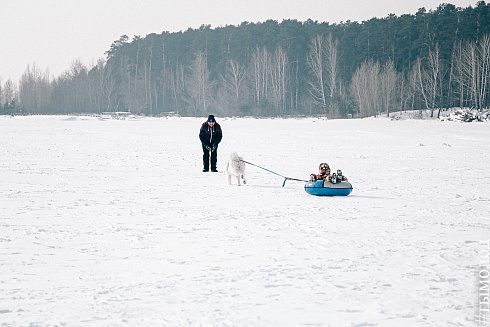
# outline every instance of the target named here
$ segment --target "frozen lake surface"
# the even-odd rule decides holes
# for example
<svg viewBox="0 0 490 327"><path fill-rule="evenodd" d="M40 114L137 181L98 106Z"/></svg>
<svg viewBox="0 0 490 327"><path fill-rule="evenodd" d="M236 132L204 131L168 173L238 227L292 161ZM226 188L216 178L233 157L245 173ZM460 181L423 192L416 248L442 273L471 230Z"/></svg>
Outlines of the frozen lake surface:
<svg viewBox="0 0 490 327"><path fill-rule="evenodd" d="M142 118L126 120L104 120L94 117L36 116L5 118L0 116L0 320L2 326L312 326L474 326L479 304L478 299L481 244L489 239L490 179L490 124L410 120L392 121L385 118L353 120L217 118L223 129L223 141L218 150L218 173L202 173L202 155L198 134L203 118ZM341 169L355 188L349 197L314 197L306 193L301 182L289 181L282 188L282 178L250 165L246 167L247 186L227 185L223 167L228 152L235 151L244 159L288 177L307 179L310 173L317 173L319 162L327 162L333 170Z"/></svg>

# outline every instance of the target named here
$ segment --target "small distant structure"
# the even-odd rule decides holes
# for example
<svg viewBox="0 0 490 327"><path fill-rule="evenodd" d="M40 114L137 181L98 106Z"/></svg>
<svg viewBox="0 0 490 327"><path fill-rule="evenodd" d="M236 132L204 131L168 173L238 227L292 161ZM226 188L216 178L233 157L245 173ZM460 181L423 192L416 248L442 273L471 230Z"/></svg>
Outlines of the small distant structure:
<svg viewBox="0 0 490 327"><path fill-rule="evenodd" d="M105 112L101 113L101 118L104 119L109 119L124 120L128 118L131 114L131 112L122 111L118 111L116 112Z"/></svg>

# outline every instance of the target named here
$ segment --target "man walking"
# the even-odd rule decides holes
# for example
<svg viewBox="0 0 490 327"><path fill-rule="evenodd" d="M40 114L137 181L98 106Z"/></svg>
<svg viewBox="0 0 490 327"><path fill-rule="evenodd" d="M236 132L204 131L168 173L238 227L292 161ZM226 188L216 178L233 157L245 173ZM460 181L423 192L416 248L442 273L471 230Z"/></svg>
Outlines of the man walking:
<svg viewBox="0 0 490 327"><path fill-rule="evenodd" d="M209 172L209 165L211 161L211 172L217 172L216 163L217 165L217 151L218 145L222 138L222 131L220 125L216 121L214 115L209 115L207 121L202 124L200 131L199 137L201 141L202 145L203 153L203 172Z"/></svg>

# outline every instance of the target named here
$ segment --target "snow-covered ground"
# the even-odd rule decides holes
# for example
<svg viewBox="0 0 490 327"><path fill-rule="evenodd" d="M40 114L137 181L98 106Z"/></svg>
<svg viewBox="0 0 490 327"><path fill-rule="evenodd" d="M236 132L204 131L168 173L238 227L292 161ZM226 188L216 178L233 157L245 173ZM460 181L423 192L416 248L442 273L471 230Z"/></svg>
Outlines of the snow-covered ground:
<svg viewBox="0 0 490 327"><path fill-rule="evenodd" d="M204 118L143 118L124 120L102 120L95 117L32 116L28 117L0 117L0 326L435 326L474 326L479 304L479 273L483 243L490 238L489 208L490 196L490 125L486 123L466 123L378 118L355 120L217 118L225 134L219 149L218 173L203 173L198 130ZM247 186L228 185L222 169L228 152L237 151L244 159L288 177L307 179L310 173L317 173L319 162L327 162L335 170L341 168L355 188L349 197L314 197L306 193L301 182L289 181L282 188L282 178L252 166L246 166Z"/></svg>

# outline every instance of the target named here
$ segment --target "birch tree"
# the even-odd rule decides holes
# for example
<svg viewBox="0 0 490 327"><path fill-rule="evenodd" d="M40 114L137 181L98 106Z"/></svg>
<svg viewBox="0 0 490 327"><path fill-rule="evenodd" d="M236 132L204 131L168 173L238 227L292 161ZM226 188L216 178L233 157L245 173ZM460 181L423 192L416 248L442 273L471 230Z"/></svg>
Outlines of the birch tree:
<svg viewBox="0 0 490 327"><path fill-rule="evenodd" d="M327 59L327 66L326 64L328 77L329 82L328 86L330 93L330 97L333 98L337 91L338 81L338 40L334 40L330 32L327 36L326 41L327 49L326 47Z"/></svg>
<svg viewBox="0 0 490 327"><path fill-rule="evenodd" d="M254 104L259 107L265 103L268 92L269 72L270 67L271 63L271 57L268 51L265 46L261 48L257 48L252 54L251 65L251 72L254 94Z"/></svg>
<svg viewBox="0 0 490 327"><path fill-rule="evenodd" d="M479 109L486 108L489 89L490 67L490 35L484 35L478 43L473 41L464 43L461 41L456 42L453 48L452 63L452 80L454 81L460 107L467 105Z"/></svg>
<svg viewBox="0 0 490 327"><path fill-rule="evenodd" d="M208 108L209 93L211 85L207 63L207 56L203 51L199 51L195 56L194 62L189 68L190 72L187 91L189 96L188 99L188 103L190 106L190 110L195 114L206 115Z"/></svg>
<svg viewBox="0 0 490 327"><path fill-rule="evenodd" d="M422 61L420 57L419 56L415 62L412 68L412 76L415 87L417 91L420 95L423 100L423 101L427 110L430 106L426 88L427 88L426 80L427 80L425 71L423 71L422 66Z"/></svg>
<svg viewBox="0 0 490 327"><path fill-rule="evenodd" d="M245 67L236 60L231 59L227 61L224 75L222 78L226 99L223 100L234 108L227 108L230 113L238 113L238 108L243 100L246 83L246 72Z"/></svg>
<svg viewBox="0 0 490 327"><path fill-rule="evenodd" d="M478 107L478 70L477 72L478 66L478 61L477 57L476 44L472 42L465 47L464 56L463 69L468 85L470 93L471 101L474 107Z"/></svg>
<svg viewBox="0 0 490 327"><path fill-rule="evenodd" d="M487 106L486 100L488 94L489 84L488 86L490 75L490 36L485 34L478 44L478 55L479 63L478 68L479 78L479 83L478 87L479 91L478 93L479 99L477 108L481 110L482 109Z"/></svg>
<svg viewBox="0 0 490 327"><path fill-rule="evenodd" d="M270 76L270 87L271 99L277 114L282 115L286 112L287 99L289 84L289 62L286 54L282 47L278 47L275 52L273 56L271 61Z"/></svg>
<svg viewBox="0 0 490 327"><path fill-rule="evenodd" d="M368 61L370 62L364 62L356 71L353 76L351 83L350 90L357 107L357 111L360 116L363 117L379 114L381 110L380 91L379 79L380 73L380 67L378 62Z"/></svg>
<svg viewBox="0 0 490 327"><path fill-rule="evenodd" d="M461 79L461 72L458 68L458 63L460 59L462 47L462 43L460 40L454 42L451 57L449 76L448 86L449 92L447 93L451 96L450 101L451 106L454 103L458 105L462 108L463 106L463 93L462 86L459 82Z"/></svg>
<svg viewBox="0 0 490 327"><path fill-rule="evenodd" d="M457 65L461 75L459 82L462 88L468 89L466 93L469 99L470 104L475 108L480 109L484 108L487 104L488 91L489 87L490 61L490 36L486 35L477 43L475 42L467 42L465 46L462 48Z"/></svg>
<svg viewBox="0 0 490 327"><path fill-rule="evenodd" d="M332 99L336 93L338 82L337 83L338 77L338 41L333 39L331 32L326 36L317 35L311 39L307 60L308 65L310 72L310 78L308 81L310 95L313 101L323 109L322 111L327 112L327 106L328 98Z"/></svg>
<svg viewBox="0 0 490 327"><path fill-rule="evenodd" d="M325 62L324 55L325 57L324 48L324 38L320 35L316 35L311 41L309 47L309 51L307 61L311 76L308 80L309 90L310 95L315 104L318 104L322 109L322 111L326 112L327 105L326 102L326 87L325 72L326 68L324 66Z"/></svg>
<svg viewBox="0 0 490 327"><path fill-rule="evenodd" d="M169 67L167 56L167 50L165 41L167 40L163 36L162 41L162 58L161 56L162 64L162 69L158 78L160 82L161 94L161 105L163 112L167 106L171 103L172 95L171 91L172 89L172 75L171 70Z"/></svg>
<svg viewBox="0 0 490 327"><path fill-rule="evenodd" d="M100 99L98 102L98 107L100 112L106 111L109 112L114 108L116 85L113 76L112 69L112 65L108 64L104 59L99 59L97 63L96 69L96 74L94 83L96 86L97 91L97 95Z"/></svg>
<svg viewBox="0 0 490 327"><path fill-rule="evenodd" d="M424 74L425 78L426 89L430 100L431 117L433 117L434 108L438 107L439 102L439 108L441 102L436 99L441 96L442 90L442 75L443 77L442 67L439 50L439 46L437 43L434 48L429 50L428 59L428 70L426 74Z"/></svg>
<svg viewBox="0 0 490 327"><path fill-rule="evenodd" d="M175 111L179 112L180 108L182 107L182 103L185 90L186 86L185 77L185 72L184 65L178 61L170 68L170 85L173 102L173 104Z"/></svg>
<svg viewBox="0 0 490 327"><path fill-rule="evenodd" d="M381 99L384 108L388 117L390 113L390 109L394 103L394 99L396 91L397 81L397 74L394 67L394 62L390 59L383 67L380 78L380 84L382 96Z"/></svg>

